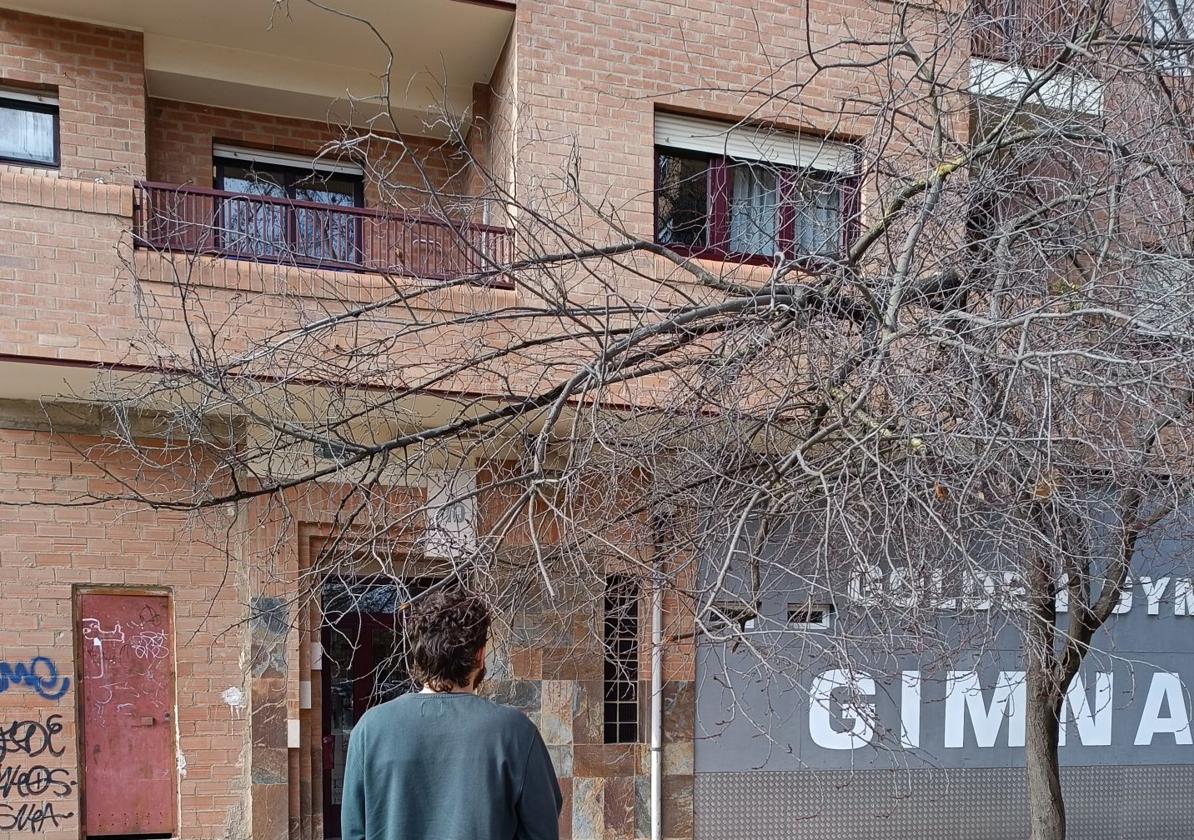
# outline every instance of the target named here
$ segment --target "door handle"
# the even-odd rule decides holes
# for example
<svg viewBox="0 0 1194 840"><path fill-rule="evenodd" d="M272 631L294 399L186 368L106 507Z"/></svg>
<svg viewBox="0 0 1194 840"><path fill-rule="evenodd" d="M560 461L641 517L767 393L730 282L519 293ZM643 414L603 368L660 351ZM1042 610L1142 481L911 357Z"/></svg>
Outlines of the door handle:
<svg viewBox="0 0 1194 840"><path fill-rule="evenodd" d="M132 726L137 727L149 727L153 726L155 722L155 718L151 716L142 717L133 722Z"/></svg>

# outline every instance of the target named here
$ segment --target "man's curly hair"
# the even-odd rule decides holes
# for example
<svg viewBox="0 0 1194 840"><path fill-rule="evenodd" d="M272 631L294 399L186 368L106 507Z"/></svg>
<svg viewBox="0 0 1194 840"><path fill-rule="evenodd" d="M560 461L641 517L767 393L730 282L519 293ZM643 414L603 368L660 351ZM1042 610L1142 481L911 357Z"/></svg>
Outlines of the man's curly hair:
<svg viewBox="0 0 1194 840"><path fill-rule="evenodd" d="M466 685L469 675L476 667L476 654L485 645L491 622L490 610L482 599L457 590L438 592L415 602L406 620L410 651L411 670L416 679L434 691L449 691Z"/></svg>

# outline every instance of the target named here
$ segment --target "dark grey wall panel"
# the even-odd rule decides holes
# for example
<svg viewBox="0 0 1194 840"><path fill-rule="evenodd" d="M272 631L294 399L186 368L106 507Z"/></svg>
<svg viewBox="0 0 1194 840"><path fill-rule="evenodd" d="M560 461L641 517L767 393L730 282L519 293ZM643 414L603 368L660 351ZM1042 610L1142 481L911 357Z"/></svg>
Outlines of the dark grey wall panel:
<svg viewBox="0 0 1194 840"><path fill-rule="evenodd" d="M1022 590L1009 555L991 552L988 567L934 581L912 600L905 582L912 573L895 558L873 560L875 573L849 580L851 562L830 562L794 536L773 550L765 546L757 570L740 562L709 564L703 573L720 588L709 596L740 628L732 637L714 632L697 647L694 807L698 840L853 840L1021 840L1028 835L1024 763L1025 664L1021 648ZM1097 634L1067 704L1066 744L1060 751L1071 840L1194 840L1194 535L1144 542L1117 614ZM810 603L830 617L823 623L798 620Z"/></svg>
<svg viewBox="0 0 1194 840"><path fill-rule="evenodd" d="M765 771L697 773L694 783L695 840L1002 840L1022 840L1028 834L1024 770L1015 768L973 768L964 770L822 771ZM1194 766L1083 766L1063 769L1063 787L1068 806L1070 840L1177 840L1194 837Z"/></svg>

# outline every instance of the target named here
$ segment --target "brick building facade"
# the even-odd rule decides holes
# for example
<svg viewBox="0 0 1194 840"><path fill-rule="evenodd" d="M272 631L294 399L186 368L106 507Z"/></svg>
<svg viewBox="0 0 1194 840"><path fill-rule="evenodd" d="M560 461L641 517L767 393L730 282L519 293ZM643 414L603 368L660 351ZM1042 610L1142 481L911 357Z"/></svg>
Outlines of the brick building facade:
<svg viewBox="0 0 1194 840"><path fill-rule="evenodd" d="M157 448L162 463L139 461L110 442L118 418L87 403L98 387L171 367L161 347L186 358L193 349L176 288L222 328L222 348L247 348L283 320L380 299L394 277L429 287L414 305L454 313L535 305L535 297L502 281L434 288L474 264L453 239L461 229L474 251L510 249L511 229L549 201L574 166L585 193L646 239L656 230L657 147L667 124L690 160L733 161L700 148L700 126L762 119L804 144L786 155L820 160L830 183L849 182L870 124L844 113L875 84L869 71L842 65L801 80L793 64L767 65L760 57L807 53L810 44L889 30L897 13L911 32L932 39L945 8L871 0L842 4L772 0L593 2L454 0L363 4L395 38L388 121L377 121L377 68L387 60L354 25L294 2L286 13L268 2L126 3L109 10L72 0L45 0L0 10L0 109L53 117L50 161L0 152L0 591L0 832L60 839L107 835L219 839L334 838L335 767L345 745L331 703L330 594L297 592L319 560L340 495L335 482L292 491L280 508L258 499L229 507L222 532L179 511L114 500L127 486L167 488L205 473L205 453ZM599 644L610 596L594 581L577 581L550 603L530 588L517 616L495 634L488 691L526 711L542 730L566 795L560 835L578 840L650 837L651 761L645 735L647 620L639 617L638 729L632 739L608 737L608 675ZM679 632L662 656L662 838L694 837L695 666L690 633ZM351 207L355 233L305 242L307 260L281 259L230 221L217 233L209 220L235 203L250 169L273 174L265 199ZM615 280L575 272L571 292L601 298L613 284L628 300L681 293L673 265L640 253ZM88 789L108 790L122 778L114 731L130 744L146 737L145 774L126 777L127 802L99 801ZM417 510L433 489L416 479L386 489L385 504ZM497 489L480 494L472 527L482 535L502 517L504 499ZM389 228L390 212L450 214L462 225L447 236L443 220ZM831 195L841 213L865 207L871 185L852 183ZM444 563L412 555L400 568L411 581L445 574ZM652 534L628 533L614 539L624 553L646 557L658 549ZM387 581L395 569L373 557L353 568L353 582ZM152 451L163 426L140 416L132 433ZM399 347L415 364L436 364L435 343ZM766 271L746 260L716 272L730 280ZM495 339L469 329L441 337L442 346ZM505 384L536 372L513 362L492 372ZM352 125L366 164L336 148ZM579 206L567 219L581 233L599 229ZM483 378L443 389L476 394L497 386ZM109 668L125 668L131 687L96 680ZM520 219L506 218L503 191L524 203ZM302 185L303 168L325 167L322 186ZM516 557L528 547L515 533L501 549ZM963 69L970 58L963 48L943 59ZM681 622L679 604L665 600L665 620ZM762 76L782 96L755 96ZM395 554L421 534L393 537ZM670 278L662 294L648 278ZM394 630L382 621L370 639Z"/></svg>
<svg viewBox="0 0 1194 840"><path fill-rule="evenodd" d="M339 135L335 118L318 116L330 100L301 91L265 91L262 112L235 107L243 92L217 94L213 79L189 102L158 92L179 89L175 68L146 70L182 32L144 36L162 21L77 22L71 9L46 7L41 15L0 9L0 100L52 102L56 160L48 165L13 159L0 163L0 304L3 320L2 469L3 517L0 579L14 609L4 613L0 691L5 749L0 827L4 833L64 838L108 834L205 838L331 837L324 799L335 783L325 710L319 608L298 603L277 581L310 565L326 535L336 489L302 492L287 501L295 515L262 527L252 506L230 515L254 523L234 551L208 542L185 513L159 514L132 504L61 506L54 503L119 492L120 482L173 481L167 468L152 478L125 453L105 448L112 417L84 404L101 364L118 374L146 363L136 308L169 284L171 259L130 247L136 214L147 207L142 182L213 189L213 147L251 150L299 166ZM550 648L497 633L487 690L525 710L542 728L564 789L563 836L630 837L645 833L648 754L642 744L606 744L602 732L602 653L587 640L601 613L528 608L518 621L559 640ZM359 204L417 212L446 195L462 202L477 189L456 143L463 141L475 158L509 156L513 148L492 129L511 105L507 96L464 137L404 135L400 153L384 147L369 152L370 165L386 168L386 195L366 176ZM335 299L347 288L367 299L382 283L368 272L312 270L212 258L188 266L209 305L232 312L231 297L246 291ZM666 837L691 836L691 664L669 653ZM490 86L510 92L516 57L513 5L446 4L489 52L482 75L469 80L467 105L479 115L488 111ZM435 305L459 309L517 301L513 290L455 289ZM122 667L133 686L89 690L100 670ZM243 315L246 340L273 316L259 300ZM257 551L274 553L269 574L254 566ZM177 339L181 324L168 314L158 326ZM394 490L421 504L423 489ZM118 752L120 740L151 758ZM141 691L152 678L158 692Z"/></svg>

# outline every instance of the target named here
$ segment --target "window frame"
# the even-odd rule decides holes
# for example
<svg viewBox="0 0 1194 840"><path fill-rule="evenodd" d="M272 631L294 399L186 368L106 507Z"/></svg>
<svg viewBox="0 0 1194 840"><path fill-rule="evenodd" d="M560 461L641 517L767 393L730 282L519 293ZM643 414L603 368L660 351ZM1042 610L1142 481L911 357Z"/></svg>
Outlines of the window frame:
<svg viewBox="0 0 1194 840"><path fill-rule="evenodd" d="M749 604L739 600L727 600L725 601L715 601L713 605L716 610L724 619L720 618L716 619L716 629L731 632L753 632L760 629L761 611L758 604Z"/></svg>
<svg viewBox="0 0 1194 840"><path fill-rule="evenodd" d="M302 166L250 161L239 161L233 158L222 156L213 150L213 188L221 191L232 192L224 188L225 168L230 165L246 169L258 167L263 171L284 173L285 179L281 186L286 192L285 200L321 204L321 203L296 198L294 194L295 185L307 178L323 175L351 181L354 185L353 204L350 209L364 209L364 180L361 175L339 172L320 168L317 161L313 160L310 168L305 170ZM329 207L339 206L328 204Z"/></svg>
<svg viewBox="0 0 1194 840"><path fill-rule="evenodd" d="M601 601L603 610L602 744L636 744L641 742L643 732L639 684L641 676L641 587L637 578L624 574L610 574L605 577L605 586ZM632 719L624 718L622 712L631 713ZM624 658L620 658L622 653L630 653Z"/></svg>
<svg viewBox="0 0 1194 840"><path fill-rule="evenodd" d="M1174 254L1166 250L1163 243L1153 242L1140 245L1140 255L1144 260L1137 271L1139 282L1132 292L1141 296L1132 300L1131 310L1138 325L1134 330L1137 341L1143 344L1163 346L1172 341L1172 334L1183 325L1179 322L1184 320L1171 311L1172 303L1166 306L1170 298L1179 296L1183 277L1175 276L1188 264L1189 254Z"/></svg>
<svg viewBox="0 0 1194 840"><path fill-rule="evenodd" d="M857 151L853 173L843 173L813 168L771 163L762 160L715 154L656 143L653 152L653 241L681 256L716 261L755 265L773 265L775 254L756 254L733 251L728 248L732 196L731 167L736 164L764 166L776 171L778 197L776 237L780 249L799 266L818 271L841 260L858 234L861 177L857 173ZM706 242L721 243L696 247L665 242L660 240L659 209L661 191L659 162L661 154L706 161ZM841 221L836 254L795 254L796 230L796 208L792 192L801 178L838 186Z"/></svg>
<svg viewBox="0 0 1194 840"><path fill-rule="evenodd" d="M816 630L831 630L837 612L835 604L828 602L816 602L809 600L800 602L788 602L786 606L787 613L786 618L787 626L811 631Z"/></svg>
<svg viewBox="0 0 1194 840"><path fill-rule="evenodd" d="M1156 45L1170 40L1180 40L1180 32L1170 31L1179 27L1189 30L1194 29L1194 17L1190 21L1176 20L1169 14L1165 0L1145 0L1141 3L1144 20L1144 38L1151 46L1155 69L1173 78L1182 78L1194 75L1194 53L1190 47L1178 48ZM1188 14L1194 16L1194 3L1184 0L1189 5L1179 12L1179 19ZM1158 27L1165 30L1163 37L1158 38ZM1160 18L1164 13L1164 21Z"/></svg>
<svg viewBox="0 0 1194 840"><path fill-rule="evenodd" d="M309 167L248 159L242 160L223 154L217 149L212 148L213 188L234 197L217 199L218 212L223 214L226 204L237 200L234 196L247 195L251 198L263 198L271 202L280 202L285 208L281 241L277 242L275 250L290 258L330 266L343 266L350 269L359 269L362 264L364 233L363 218L351 211L364 209L364 175L320 168L317 161L313 159ZM347 259L327 259L296 251L300 238L298 234L296 213L308 209L321 209L346 212L352 233L346 243L351 257ZM280 175L279 184L285 195L281 197L238 193L225 187L225 173L228 166L253 171L258 168L263 174ZM301 189L304 181L321 176L349 181L353 186L352 205L346 206L313 201L296 197L296 190ZM217 226L217 246L223 250L226 243L222 238L227 235L225 222L221 221ZM256 257L277 258L277 252Z"/></svg>
<svg viewBox="0 0 1194 840"><path fill-rule="evenodd" d="M0 108L4 108L34 113L49 114L52 118L52 144L53 162L11 156L0 154L0 164L7 164L37 167L47 169L57 169L61 167L60 107L55 96L33 91L26 93L0 87ZM42 101L44 99L52 99L52 102Z"/></svg>

